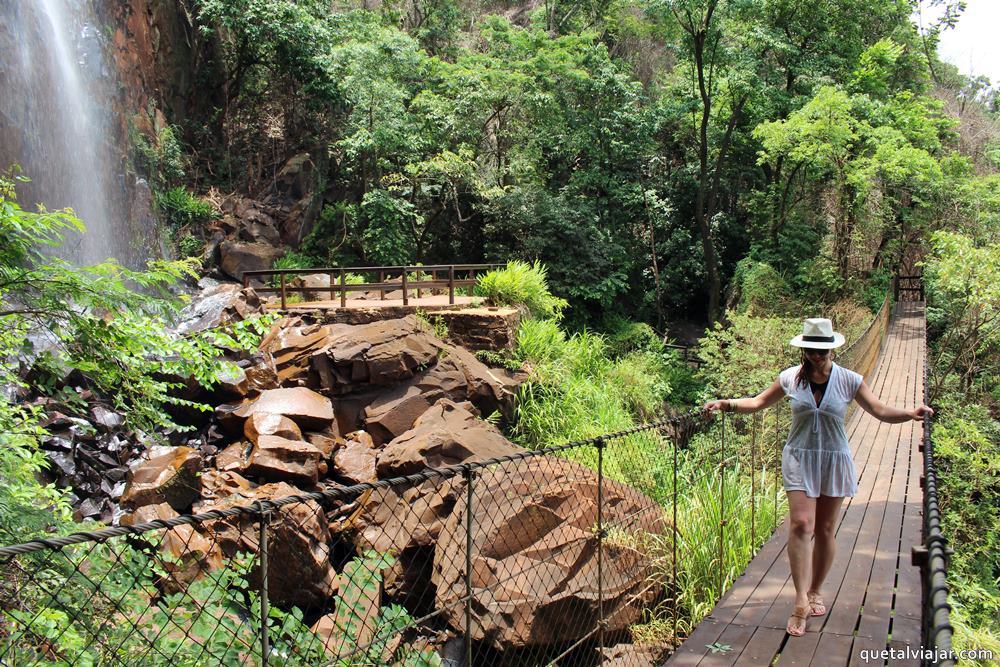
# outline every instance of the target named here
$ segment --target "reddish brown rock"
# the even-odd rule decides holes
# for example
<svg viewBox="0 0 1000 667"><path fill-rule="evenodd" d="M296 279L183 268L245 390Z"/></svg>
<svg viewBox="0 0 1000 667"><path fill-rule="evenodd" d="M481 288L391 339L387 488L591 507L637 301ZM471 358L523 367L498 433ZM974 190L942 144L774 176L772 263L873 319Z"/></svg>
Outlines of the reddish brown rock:
<svg viewBox="0 0 1000 667"><path fill-rule="evenodd" d="M202 465L202 458L194 449L187 447L176 447L143 463L133 472L121 499L121 505L126 508L137 508L145 505L166 503L179 512L185 511L198 496L200 491L199 475Z"/></svg>
<svg viewBox="0 0 1000 667"><path fill-rule="evenodd" d="M334 451L343 441L336 428L336 421L330 427L320 432L306 432L304 439L318 449L321 453L323 458L327 459L331 457Z"/></svg>
<svg viewBox="0 0 1000 667"><path fill-rule="evenodd" d="M466 350L449 346L442 349L441 357L436 365L397 388L376 398L364 411L363 420L377 442L386 442L411 428L419 416L440 399L445 398L458 402L471 401L482 414L490 414L497 410L505 410L512 406L516 389L521 379L502 369L490 369Z"/></svg>
<svg viewBox="0 0 1000 667"><path fill-rule="evenodd" d="M234 417L248 418L257 413L280 415L287 417L303 428L320 429L330 424L334 418L333 408L329 399L305 387L295 387L266 390L255 399L240 406L231 412Z"/></svg>
<svg viewBox="0 0 1000 667"><path fill-rule="evenodd" d="M201 481L202 486L201 499L206 502L212 502L229 496L236 495L249 496L256 485L251 482L235 471L207 470L202 474Z"/></svg>
<svg viewBox="0 0 1000 667"><path fill-rule="evenodd" d="M258 476L270 481L289 481L303 483L309 485L314 484L319 480L321 452L308 442L288 439L272 435L260 435L250 454L247 466L248 474Z"/></svg>
<svg viewBox="0 0 1000 667"><path fill-rule="evenodd" d="M227 275L237 280L241 280L245 271L270 269L274 261L283 254L281 250L267 243L247 243L235 241L226 241L220 244L220 269Z"/></svg>
<svg viewBox="0 0 1000 667"><path fill-rule="evenodd" d="M598 614L597 542L594 528L597 523L597 476L590 468L562 459L546 456L493 467L476 478L471 510L460 500L437 539L433 576L437 607L444 610L452 627L461 630L465 624L464 609L456 604L465 595L464 560L467 521L472 521L473 637L500 650L573 641L596 626ZM648 587L649 565L647 557L632 548L605 548L603 564L604 611L610 632L620 632L639 619L642 607L659 591ZM604 522L629 535L663 532L663 509L630 487L607 480L604 487Z"/></svg>
<svg viewBox="0 0 1000 667"><path fill-rule="evenodd" d="M434 312L434 318L440 318L447 325L449 342L469 350L485 350L495 352L504 352L514 348L520 321L520 313L516 308L479 307Z"/></svg>
<svg viewBox="0 0 1000 667"><path fill-rule="evenodd" d="M370 436L363 431L349 435L345 445L334 451L332 462L332 473L352 483L358 483L376 481L376 450Z"/></svg>
<svg viewBox="0 0 1000 667"><path fill-rule="evenodd" d="M229 445L215 456L215 467L221 471L226 471L241 472L245 470L250 451L252 447L252 443L241 441Z"/></svg>
<svg viewBox="0 0 1000 667"><path fill-rule="evenodd" d="M244 424L244 436L256 445L259 435L272 435L293 440L302 440L302 433L298 426L290 419L282 415L262 412L253 412Z"/></svg>
<svg viewBox="0 0 1000 667"><path fill-rule="evenodd" d="M191 525L182 525L167 529L144 532L141 538L171 558L159 562L168 576L160 582L168 592L175 592L182 589L204 572L221 568L222 564L221 550L209 539L200 533ZM173 519L180 515L169 505L164 503L141 506L135 511L122 517L120 524L130 526L157 520Z"/></svg>
<svg viewBox="0 0 1000 667"><path fill-rule="evenodd" d="M325 514L320 506L312 500L285 506L271 513L267 530L269 563L281 565L270 567L268 573L268 590L271 603L281 607L299 606L305 613L327 607L336 589L336 573L330 562L329 535ZM232 557L240 553L257 553L259 544L259 519L256 515L241 514L235 517L208 521L205 525L205 533L214 538L226 557ZM301 490L284 483L262 485L253 490L250 496L233 495L208 506L204 509L224 509L231 506L248 504L258 500L278 499L299 494ZM251 585L259 585L259 575L256 570L251 573Z"/></svg>
<svg viewBox="0 0 1000 667"><path fill-rule="evenodd" d="M428 467L438 467L478 461L519 452L524 450L511 443L492 425L477 418L465 407L443 398L420 417L413 428L387 444L379 454L377 469L379 478L384 478L410 474Z"/></svg>
<svg viewBox="0 0 1000 667"><path fill-rule="evenodd" d="M423 329L414 316L400 319L384 320L356 326L345 324L321 325L316 324L303 326L299 320L289 320L280 329L269 334L261 343L261 349L271 355L282 383L303 382L333 394L343 394L391 384L411 377L419 368L431 365L443 344Z"/></svg>
<svg viewBox="0 0 1000 667"><path fill-rule="evenodd" d="M356 541L362 551L368 549L399 555L397 561L385 575L386 590L398 599L424 595L430 584L425 563L432 558L438 536L446 519L462 496L464 483L460 477L445 480L431 479L418 485L373 490L357 522L361 530ZM449 465L523 451L504 439L492 426L475 418L467 409L443 399L421 417L414 428L389 444L378 455L378 474L380 478L402 475L431 466ZM426 603L414 598L413 603Z"/></svg>

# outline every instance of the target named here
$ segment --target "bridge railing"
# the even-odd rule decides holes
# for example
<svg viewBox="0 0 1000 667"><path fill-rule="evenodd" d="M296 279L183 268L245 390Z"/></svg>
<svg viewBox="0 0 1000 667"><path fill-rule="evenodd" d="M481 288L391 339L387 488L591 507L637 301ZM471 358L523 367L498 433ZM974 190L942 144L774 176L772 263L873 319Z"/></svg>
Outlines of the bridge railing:
<svg viewBox="0 0 1000 667"><path fill-rule="evenodd" d="M913 546L911 552L912 565L920 567L922 584L922 646L932 650L938 656L947 656L940 659L923 659L921 664L951 667L956 664L952 651L953 628L950 621L949 588L947 578L948 561L951 552L941 528L941 513L937 491L937 472L934 456L931 418L925 415L920 449L923 460L923 472L921 476L921 486L923 490L923 501L922 544ZM925 344L923 388L924 386L923 404L929 404L928 361Z"/></svg>
<svg viewBox="0 0 1000 667"><path fill-rule="evenodd" d="M404 306L409 305L411 291L416 293L416 298L422 298L424 290L446 292L449 298L449 304L455 304L456 289L475 285L480 274L506 266L505 264L452 264L448 265L413 265L342 267L324 267L300 269L275 269L246 271L241 275L244 287L253 285L258 293L279 295L281 308L285 309L293 296L306 301L326 298L331 302L339 297L340 308L346 307L349 293L378 293L380 302L386 300L387 294L399 291ZM304 281L306 277L317 277L308 284Z"/></svg>
<svg viewBox="0 0 1000 667"><path fill-rule="evenodd" d="M781 440L776 421L759 417L736 428L731 418L710 423L693 413L616 433L538 450L513 450L467 464L423 468L400 451L378 460L383 480L351 484L326 483L307 493L279 483L256 489L226 472L204 472L195 490L178 483L115 527L0 547L0 665L481 665L520 664L557 665L644 664L667 655L709 610L775 528L784 510L776 469ZM178 515L169 505L188 502L199 492L194 514Z"/></svg>

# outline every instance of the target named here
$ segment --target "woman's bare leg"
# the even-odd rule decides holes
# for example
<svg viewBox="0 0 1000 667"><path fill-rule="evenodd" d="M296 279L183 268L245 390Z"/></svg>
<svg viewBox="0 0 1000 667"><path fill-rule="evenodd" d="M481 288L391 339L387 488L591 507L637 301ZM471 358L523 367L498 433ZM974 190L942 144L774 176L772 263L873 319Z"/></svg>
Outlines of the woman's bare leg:
<svg viewBox="0 0 1000 667"><path fill-rule="evenodd" d="M807 497L804 491L787 491L789 510L789 532L787 548L791 572L796 594L794 607L808 607L808 593L810 581L810 573L813 556L813 539L816 522L816 499ZM805 620L793 618L789 622L790 634L801 634L791 632L792 628L804 630Z"/></svg>
<svg viewBox="0 0 1000 667"><path fill-rule="evenodd" d="M843 501L843 497L820 496L816 501L815 510L815 535L812 553L811 568L811 581L807 594L819 595L823 584L832 564L835 555L836 545L836 527Z"/></svg>

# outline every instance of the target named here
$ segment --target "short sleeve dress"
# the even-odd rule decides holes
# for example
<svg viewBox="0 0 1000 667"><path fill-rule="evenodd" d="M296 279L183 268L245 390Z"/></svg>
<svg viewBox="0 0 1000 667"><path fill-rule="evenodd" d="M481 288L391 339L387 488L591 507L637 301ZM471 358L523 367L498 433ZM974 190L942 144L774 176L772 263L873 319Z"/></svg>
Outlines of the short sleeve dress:
<svg viewBox="0 0 1000 667"><path fill-rule="evenodd" d="M857 477L846 433L845 422L846 411L863 379L861 375L833 363L827 387L818 407L808 384L797 384L796 379L800 366L789 367L779 374L779 384L791 401L792 422L790 432L782 453L782 473L785 491L797 490L804 491L808 497L815 498L821 495L836 497L850 497L857 493Z"/></svg>

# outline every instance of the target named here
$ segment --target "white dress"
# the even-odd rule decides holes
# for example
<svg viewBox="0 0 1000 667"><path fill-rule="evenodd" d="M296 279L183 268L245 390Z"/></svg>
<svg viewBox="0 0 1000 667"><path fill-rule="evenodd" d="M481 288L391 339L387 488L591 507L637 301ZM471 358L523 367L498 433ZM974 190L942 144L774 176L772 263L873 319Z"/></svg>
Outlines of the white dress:
<svg viewBox="0 0 1000 667"><path fill-rule="evenodd" d="M808 383L804 385L797 384L796 379L800 366L789 367L779 374L779 384L791 401L792 421L790 432L782 453L782 472L785 491L797 490L804 491L808 497L815 498L820 496L849 497L857 493L857 477L845 428L846 411L863 379L861 375L833 363L826 390L818 407Z"/></svg>

